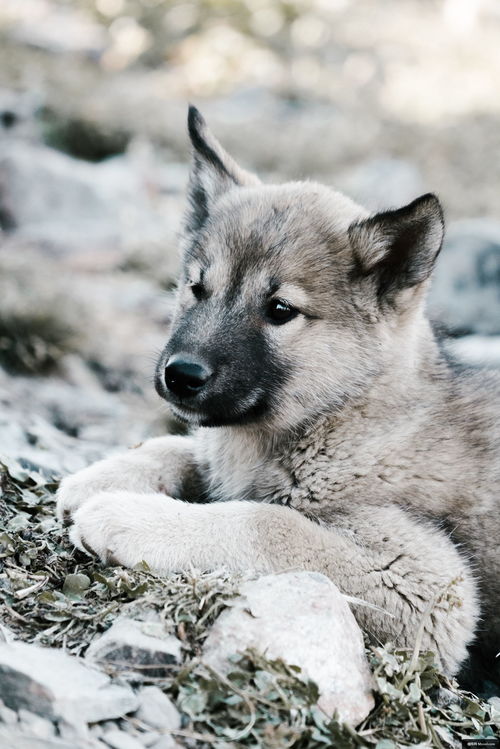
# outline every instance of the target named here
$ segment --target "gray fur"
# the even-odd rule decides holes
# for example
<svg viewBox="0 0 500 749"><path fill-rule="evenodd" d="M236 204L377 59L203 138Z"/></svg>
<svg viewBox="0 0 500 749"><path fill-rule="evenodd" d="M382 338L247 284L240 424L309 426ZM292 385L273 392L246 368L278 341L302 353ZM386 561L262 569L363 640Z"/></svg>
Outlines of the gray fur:
<svg viewBox="0 0 500 749"><path fill-rule="evenodd" d="M426 195L404 208L372 216L345 196L310 181L267 186L235 165L207 129L198 112L190 110L190 132L194 150L188 214L183 238L184 266L170 338L157 367L156 386L180 417L198 428L192 437L155 439L127 456L106 460L62 482L58 510L73 517L73 541L131 565L143 558L160 572L190 564L267 571L298 567L326 572L342 590L383 608L388 614L361 607L355 611L359 621L376 638L412 647L420 624L424 625L424 645L435 649L447 671L456 673L476 632L487 653L500 649L500 514L498 505L500 380L492 374L459 372L444 359L424 312L426 287L443 238L442 212L436 196ZM213 373L207 385L187 404L166 389L163 370L172 356L180 354L201 362ZM290 321L277 326L267 317L268 304L279 297L299 311ZM165 492L176 500L160 500L157 492ZM187 504L209 498L213 504Z"/></svg>

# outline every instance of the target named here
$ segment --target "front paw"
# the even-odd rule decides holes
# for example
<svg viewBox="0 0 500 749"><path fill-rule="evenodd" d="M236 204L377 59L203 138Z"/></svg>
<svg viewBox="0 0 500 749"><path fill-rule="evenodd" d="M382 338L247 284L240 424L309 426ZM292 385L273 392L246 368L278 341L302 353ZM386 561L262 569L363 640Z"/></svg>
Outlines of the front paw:
<svg viewBox="0 0 500 749"><path fill-rule="evenodd" d="M73 525L70 532L70 538L74 545L83 551L97 555L104 564L115 564L132 567L144 561L153 569L157 560L164 550L158 531L159 516L164 514L167 509L180 503L173 499L159 495L141 495L139 499L136 494L128 492L103 492L86 501L76 512L73 517Z"/></svg>
<svg viewBox="0 0 500 749"><path fill-rule="evenodd" d="M65 477L61 482L56 495L56 513L58 518L63 524L67 526L71 524L75 513L84 503L93 497L96 493L91 484L83 474L88 472L88 468L75 474Z"/></svg>
<svg viewBox="0 0 500 749"><path fill-rule="evenodd" d="M90 501L98 494L105 492L118 492L126 481L127 491L134 489L134 479L137 473L141 481L144 477L136 470L134 465L130 466L131 460L130 456L116 456L95 463L63 479L59 487L56 497L56 510L58 518L66 525L70 525L76 512L86 503Z"/></svg>

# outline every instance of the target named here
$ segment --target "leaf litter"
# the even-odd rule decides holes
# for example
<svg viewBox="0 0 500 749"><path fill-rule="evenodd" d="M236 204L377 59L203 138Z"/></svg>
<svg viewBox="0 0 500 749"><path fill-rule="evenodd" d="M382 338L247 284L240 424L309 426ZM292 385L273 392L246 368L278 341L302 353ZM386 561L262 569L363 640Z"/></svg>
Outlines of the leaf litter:
<svg viewBox="0 0 500 749"><path fill-rule="evenodd" d="M374 674L375 708L356 730L330 719L316 707L318 692L315 683L300 678L300 668L277 660L270 660L253 649L234 656L233 670L225 676L202 662L201 648L209 626L237 593L243 577L220 572L202 573L195 571L173 574L161 579L152 574L144 564L134 570L104 566L73 548L54 515L54 501L57 479L28 464L3 457L0 466L0 621L24 641L62 648L75 655L83 655L91 641L106 630L120 614L145 619L152 610L160 617L164 630L177 636L183 642L184 662L162 678L134 671L134 684L156 684L175 702L183 716L182 728L176 732L176 741L188 747L235 747L317 749L323 747L393 749L402 746L435 747L442 749L461 746L462 738L497 738L500 732L500 707L494 700L489 703L459 689L455 681L445 676L437 666L432 653L400 650L389 643L383 646L367 645L367 655Z"/></svg>

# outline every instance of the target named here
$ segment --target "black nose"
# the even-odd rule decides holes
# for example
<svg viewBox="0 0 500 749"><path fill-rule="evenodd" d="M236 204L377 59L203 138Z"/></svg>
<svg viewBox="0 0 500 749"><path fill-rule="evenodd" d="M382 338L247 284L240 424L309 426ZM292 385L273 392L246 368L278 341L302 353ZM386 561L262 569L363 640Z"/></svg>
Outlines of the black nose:
<svg viewBox="0 0 500 749"><path fill-rule="evenodd" d="M165 369L165 382L167 387L171 392L180 397L185 398L191 397L200 391L211 376L211 372L199 363L175 356L170 358Z"/></svg>

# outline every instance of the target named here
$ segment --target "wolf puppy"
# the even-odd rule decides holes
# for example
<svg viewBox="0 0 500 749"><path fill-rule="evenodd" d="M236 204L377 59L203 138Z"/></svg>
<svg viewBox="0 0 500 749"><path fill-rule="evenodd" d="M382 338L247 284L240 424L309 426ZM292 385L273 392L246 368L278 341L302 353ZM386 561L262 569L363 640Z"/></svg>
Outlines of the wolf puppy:
<svg viewBox="0 0 500 749"><path fill-rule="evenodd" d="M380 607L357 607L358 622L376 638L412 648L418 628L424 622L423 646L435 650L448 673L457 672L481 618L482 642L491 649L499 648L500 553L499 468L499 385L490 374L459 374L444 360L424 313L425 290L443 239L443 218L438 199L429 193L403 208L372 215L343 195L310 181L268 186L236 165L208 130L198 110L189 109L189 131L194 151L189 190L190 205L183 230L183 268L171 333L156 369L156 388L178 417L197 429L188 437L169 436L153 439L126 454L101 461L63 481L58 496L58 514L72 524L72 542L108 560L131 566L143 560L158 573L194 567L268 572L297 568L324 572L345 592Z"/></svg>

